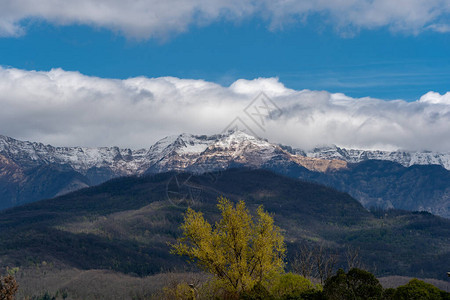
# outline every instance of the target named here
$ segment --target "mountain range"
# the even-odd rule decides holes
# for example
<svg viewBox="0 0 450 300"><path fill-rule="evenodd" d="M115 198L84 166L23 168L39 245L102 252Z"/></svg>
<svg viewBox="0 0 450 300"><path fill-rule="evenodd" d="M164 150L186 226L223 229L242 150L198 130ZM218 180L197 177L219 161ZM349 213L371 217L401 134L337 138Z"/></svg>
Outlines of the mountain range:
<svg viewBox="0 0 450 300"><path fill-rule="evenodd" d="M259 169L267 169L292 177L305 179L327 185L349 193L367 207L395 208L411 210L424 210L446 217L450 217L450 153L418 152L397 151L393 152L346 149L335 146L318 148L307 151L273 143L250 135L241 131L231 131L211 136L184 134L167 137L159 141L148 149L133 150L114 147L87 148L83 147L56 147L40 143L20 141L0 134L0 209L14 206L46 198L50 198L86 187L96 185L117 177L149 174L171 171L189 172L198 174L240 167Z"/></svg>

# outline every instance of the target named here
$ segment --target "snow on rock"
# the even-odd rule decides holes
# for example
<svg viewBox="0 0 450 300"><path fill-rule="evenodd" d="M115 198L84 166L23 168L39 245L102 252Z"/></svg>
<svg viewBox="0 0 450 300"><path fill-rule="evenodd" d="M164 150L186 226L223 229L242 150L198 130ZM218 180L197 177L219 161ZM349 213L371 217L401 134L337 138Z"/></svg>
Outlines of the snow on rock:
<svg viewBox="0 0 450 300"><path fill-rule="evenodd" d="M109 169L115 176L138 175L147 172L159 172L173 170L183 170L201 173L239 165L250 167L260 167L267 163L274 161L292 162L314 171L323 171L345 168L347 163L354 163L373 159L394 161L406 167L417 164L421 165L436 164L450 170L450 153L418 152L394 151L372 151L340 148L336 146L317 148L309 152L271 143L264 139L258 138L241 131L230 131L225 133L208 136L202 135L181 134L164 138L156 143L148 149L133 150L114 147L87 148L83 147L55 147L40 143L21 141L0 135L0 155L22 168L26 168L49 164L68 165L80 173L85 174L92 168Z"/></svg>
<svg viewBox="0 0 450 300"><path fill-rule="evenodd" d="M330 147L316 148L309 152L305 152L301 150L295 150L296 153L304 153L305 156L314 158L329 159L335 159L344 160L350 163L356 163L368 160L384 160L396 162L406 167L414 165L440 165L450 171L450 152L445 153L429 152L392 151L386 151L376 150L372 151L368 150L345 149L334 146Z"/></svg>

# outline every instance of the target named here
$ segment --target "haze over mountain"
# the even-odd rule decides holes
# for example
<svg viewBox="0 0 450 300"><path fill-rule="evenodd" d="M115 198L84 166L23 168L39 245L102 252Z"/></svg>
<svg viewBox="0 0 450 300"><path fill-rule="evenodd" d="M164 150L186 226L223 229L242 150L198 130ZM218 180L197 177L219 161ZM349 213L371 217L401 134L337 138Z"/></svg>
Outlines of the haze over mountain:
<svg viewBox="0 0 450 300"><path fill-rule="evenodd" d="M266 140L252 136L242 131L230 131L225 133L209 136L200 136L185 134L163 138L148 149L133 150L114 147L89 148L77 147L55 147L38 143L20 141L0 135L0 189L2 193L0 208L5 208L63 194L71 191L101 183L116 177L173 171L185 171L199 174L236 167L263 168L290 176L316 181L348 192L367 207L397 208L411 210L424 210L446 217L450 217L450 171L450 153L366 151L331 147L317 148L310 152L272 143ZM380 161L368 164L363 162L375 160Z"/></svg>

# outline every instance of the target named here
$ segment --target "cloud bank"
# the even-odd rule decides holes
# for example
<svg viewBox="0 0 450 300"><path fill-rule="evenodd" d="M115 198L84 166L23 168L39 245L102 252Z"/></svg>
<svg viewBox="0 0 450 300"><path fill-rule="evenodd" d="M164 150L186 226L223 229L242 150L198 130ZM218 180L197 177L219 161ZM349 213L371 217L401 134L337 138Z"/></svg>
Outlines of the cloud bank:
<svg viewBox="0 0 450 300"><path fill-rule="evenodd" d="M123 80L98 78L57 69L46 72L27 71L10 68L0 68L0 134L24 140L38 141L61 146L117 146L135 148L146 148L165 136L182 133L207 134L220 133L237 117L255 133L272 141L307 149L320 145L334 144L346 147L373 149L392 149L450 151L450 93L442 95L430 91L415 102L407 102L402 100L388 101L370 98L353 98L340 94L332 94L324 91L296 90L288 89L275 78L262 78L251 80L239 80L227 87L206 81L182 79L172 77L150 78L140 77ZM243 111L262 90L282 112L265 118L264 128L260 127ZM254 103L253 108L257 106L261 108L261 103Z"/></svg>
<svg viewBox="0 0 450 300"><path fill-rule="evenodd" d="M258 17L267 21L271 29L277 29L291 23L304 22L311 16L319 16L323 23L329 23L342 33L352 34L361 29L370 29L386 27L391 30L416 34L424 30L431 30L443 33L449 32L450 0L282 0L172 0L168 1L152 0L80 0L74 1L52 0L40 0L38 4L32 0L0 0L0 36L18 36L25 33L24 21L39 20L58 25L80 24L109 29L133 38L144 39L155 37L161 37L186 31L191 26L202 26L223 20L235 22L254 17Z"/></svg>

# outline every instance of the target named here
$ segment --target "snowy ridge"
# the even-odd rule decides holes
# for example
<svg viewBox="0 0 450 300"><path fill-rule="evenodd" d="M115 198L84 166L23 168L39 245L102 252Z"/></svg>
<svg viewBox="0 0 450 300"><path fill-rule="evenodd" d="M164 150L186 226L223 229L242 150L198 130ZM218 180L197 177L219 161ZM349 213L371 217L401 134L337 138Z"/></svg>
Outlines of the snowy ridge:
<svg viewBox="0 0 450 300"><path fill-rule="evenodd" d="M48 164L67 165L84 175L92 168L111 170L114 177L129 175L139 175L148 172L154 173L173 170L185 170L199 173L216 170L238 165L259 168L272 161L294 163L314 171L323 172L347 167L345 163L356 163L371 159L394 161L404 166L436 164L450 170L450 153L418 152L394 151L370 151L339 148L335 146L318 148L308 152L272 143L240 131L231 131L226 133L208 136L202 135L181 134L164 138L156 143L148 149L133 150L114 147L89 148L83 147L55 147L40 143L21 141L0 135L0 155L4 156L22 168L28 168Z"/></svg>
<svg viewBox="0 0 450 300"><path fill-rule="evenodd" d="M265 149L271 149L265 152L273 152L277 146L249 135L242 132L228 132L230 133L208 136L199 136L188 134L183 134L167 137L159 141L148 149L135 150L112 147L89 148L85 147L55 147L34 142L21 141L0 135L0 154L25 168L48 164L67 165L84 175L90 168L107 168L114 172L116 176L143 174L147 169L152 168L158 171L179 170L189 168L193 171L203 171L204 165L196 170L193 166L203 154L211 158L212 152L228 153L230 159L236 158L248 152L261 150L263 154ZM222 167L227 167L219 162L216 166L212 165L206 167L205 171Z"/></svg>
<svg viewBox="0 0 450 300"><path fill-rule="evenodd" d="M398 176L398 185L390 186L385 177L375 178L364 170L359 175L398 193L402 198L397 199L388 194L378 194L372 195L373 191L360 184L354 187L341 174L351 173L353 169L349 164L375 159L393 161L401 164L406 167L419 164L424 165L436 164L450 170L450 153L369 151L331 147L317 148L308 152L269 142L240 131L230 131L225 133L210 136L185 134L163 138L148 149L135 150L112 147L89 148L85 147L56 147L40 143L20 141L0 135L0 188L4 192L0 201L0 209L38 200L57 196L86 187L99 184L116 177L152 174L170 171L185 171L199 174L229 169L235 167L242 167L271 170L279 173L315 181L341 189L349 193L366 206L392 207L410 210L425 210L445 217L449 217L448 204L450 192L447 179L450 173L442 169L430 168L432 175L419 173L420 179L434 190L423 197L424 184L411 191L411 178ZM51 187L42 186L43 181ZM406 169L402 174L409 171L416 171ZM383 164L390 170L389 164Z"/></svg>
<svg viewBox="0 0 450 300"><path fill-rule="evenodd" d="M198 173L225 169L231 165L236 164L244 165L248 167L260 167L266 162L275 156L278 149L282 151L279 146L257 138L240 131L232 131L222 134L207 136L198 136L186 134L182 134L178 136L168 137L158 142L149 149L149 158L150 172L160 172L172 170L176 170L180 171L185 170ZM289 156L290 154L284 153Z"/></svg>
<svg viewBox="0 0 450 300"><path fill-rule="evenodd" d="M121 175L130 175L137 172L145 157L147 150L141 150L133 151L129 149L120 149L117 147L102 147L96 148L74 147L55 147L40 143L21 141L0 135L0 154L10 159L19 165L26 168L49 164L69 165L75 170L84 173L91 168L111 168L111 170L116 171Z"/></svg>
<svg viewBox="0 0 450 300"><path fill-rule="evenodd" d="M384 160L396 162L406 167L409 167L413 165L440 165L450 171L450 152L445 153L429 152L390 151L385 151L377 150L373 151L365 150L345 149L334 146L330 147L317 148L309 152L305 152L301 150L295 150L295 152L304 155L308 157L326 159L334 159L343 160L349 163L356 163L368 160Z"/></svg>

